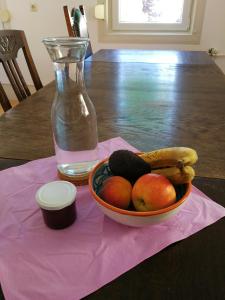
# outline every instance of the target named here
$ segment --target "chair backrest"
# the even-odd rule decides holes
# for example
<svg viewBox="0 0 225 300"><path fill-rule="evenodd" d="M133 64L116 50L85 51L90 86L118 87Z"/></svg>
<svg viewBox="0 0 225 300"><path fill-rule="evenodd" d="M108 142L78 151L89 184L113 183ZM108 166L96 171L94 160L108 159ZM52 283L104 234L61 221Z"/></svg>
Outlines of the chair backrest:
<svg viewBox="0 0 225 300"><path fill-rule="evenodd" d="M69 11L68 6L63 6L64 14L66 22L67 28L68 33L70 37L85 37L89 38L86 16L84 6L80 4L79 8L73 8L71 12ZM86 58L93 54L93 53L90 41L87 49L85 58Z"/></svg>
<svg viewBox="0 0 225 300"><path fill-rule="evenodd" d="M37 90L43 87L42 83L40 79L32 57L24 32L19 30L0 30L0 61L2 64L8 78L19 101L21 101L27 97L31 95L21 70L17 62L17 55L19 50L22 49L28 68L36 90Z"/></svg>
<svg viewBox="0 0 225 300"><path fill-rule="evenodd" d="M2 108L4 112L8 110L12 107L10 102L2 86L1 81L0 84L0 103Z"/></svg>
<svg viewBox="0 0 225 300"><path fill-rule="evenodd" d="M75 33L74 33L72 24L72 20L69 9L68 10L68 6L63 6L64 15L66 23L68 33L70 37L75 37Z"/></svg>

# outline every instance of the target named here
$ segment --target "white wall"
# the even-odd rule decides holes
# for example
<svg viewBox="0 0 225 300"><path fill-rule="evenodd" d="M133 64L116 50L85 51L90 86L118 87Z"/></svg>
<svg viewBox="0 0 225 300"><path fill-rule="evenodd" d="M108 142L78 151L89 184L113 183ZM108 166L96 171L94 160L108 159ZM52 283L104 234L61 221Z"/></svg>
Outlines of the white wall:
<svg viewBox="0 0 225 300"><path fill-rule="evenodd" d="M224 53L225 51L225 35L224 31L225 27L225 17L224 19L225 4L225 0L207 0L203 29L201 41L199 45L171 45L165 44L155 45L143 44L145 45L131 44L114 44L98 43L97 22L94 18L94 7L98 0L67 1L57 0L4 0L12 16L10 25L11 29L21 29L25 31L30 48L42 81L45 84L54 78L51 62L47 52L42 43L42 39L47 36L60 36L67 35L67 31L63 13L63 5L68 5L71 9L76 1L77 6L80 4L85 4L88 22L89 32L94 52L102 48L134 48L165 49L204 50L213 47ZM222 68L225 73L225 58L221 57L216 59L216 63ZM31 2L37 4L38 8L38 12L30 12L30 6ZM0 79L1 81L3 77L1 73Z"/></svg>

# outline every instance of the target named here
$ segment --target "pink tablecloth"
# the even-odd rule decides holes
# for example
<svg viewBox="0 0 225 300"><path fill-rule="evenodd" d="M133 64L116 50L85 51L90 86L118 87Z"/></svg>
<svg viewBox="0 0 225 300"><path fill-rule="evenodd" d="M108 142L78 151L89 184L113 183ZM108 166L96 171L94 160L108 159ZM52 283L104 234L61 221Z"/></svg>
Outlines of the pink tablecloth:
<svg viewBox="0 0 225 300"><path fill-rule="evenodd" d="M87 186L78 188L77 204L78 218L74 225L61 231L56 231L49 229L44 225L41 213L35 201L35 192L42 184L56 179L56 164L54 156L49 158L34 161L27 164L0 172L0 280L6 299L13 300L31 299L36 300L70 300L79 299L98 289L149 257L153 255L172 243L184 239L205 227L215 222L225 215L225 209L211 200L194 187L189 199L180 212L171 219L160 224L150 226L143 228L132 228L118 224L104 216L92 199ZM136 150L119 137L100 144L101 158L108 156L111 152L119 148Z"/></svg>

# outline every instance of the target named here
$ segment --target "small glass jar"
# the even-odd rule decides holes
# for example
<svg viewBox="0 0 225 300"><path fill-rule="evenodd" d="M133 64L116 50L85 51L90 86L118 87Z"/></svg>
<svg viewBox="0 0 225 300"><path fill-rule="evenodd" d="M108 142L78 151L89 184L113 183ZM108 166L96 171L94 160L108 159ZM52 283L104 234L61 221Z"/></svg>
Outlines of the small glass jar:
<svg viewBox="0 0 225 300"><path fill-rule="evenodd" d="M50 228L55 229L62 229L67 227L73 224L76 218L76 208L75 201L77 190L75 186L71 183L66 181L55 181L47 183L39 188L36 194L36 199L41 209L43 216L45 224Z"/></svg>

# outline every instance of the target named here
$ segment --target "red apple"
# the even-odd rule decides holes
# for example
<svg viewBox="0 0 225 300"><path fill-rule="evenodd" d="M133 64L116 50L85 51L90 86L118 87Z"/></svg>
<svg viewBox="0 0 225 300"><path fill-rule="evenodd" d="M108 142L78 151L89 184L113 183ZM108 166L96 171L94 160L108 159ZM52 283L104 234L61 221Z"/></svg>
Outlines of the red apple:
<svg viewBox="0 0 225 300"><path fill-rule="evenodd" d="M99 196L108 203L116 207L124 209L127 209L129 205L131 200L132 186L130 182L124 178L120 176L114 176L107 178L103 183L103 185L100 191Z"/></svg>
<svg viewBox="0 0 225 300"><path fill-rule="evenodd" d="M142 176L136 181L133 187L132 194L132 200L135 207L137 211L149 211L161 209L169 206L176 201L176 192L174 187L170 181L164 176L156 174L150 174L150 173Z"/></svg>

